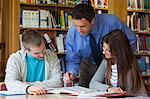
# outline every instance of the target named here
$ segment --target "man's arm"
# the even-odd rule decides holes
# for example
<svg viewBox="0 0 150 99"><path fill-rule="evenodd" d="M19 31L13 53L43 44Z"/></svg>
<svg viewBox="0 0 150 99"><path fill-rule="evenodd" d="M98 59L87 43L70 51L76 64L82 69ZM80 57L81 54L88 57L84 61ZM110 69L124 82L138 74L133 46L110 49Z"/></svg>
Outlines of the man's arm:
<svg viewBox="0 0 150 99"><path fill-rule="evenodd" d="M75 77L78 75L79 71L79 67L80 57L78 55L77 48L75 40L75 37L76 29L74 25L68 32L67 35L66 40L65 44L66 42L66 52L67 50L66 55L66 72L69 72L74 74L74 78Z"/></svg>
<svg viewBox="0 0 150 99"><path fill-rule="evenodd" d="M102 91L106 91L109 87L109 85L105 84L102 83L104 79L106 69L107 65L106 61L104 58L100 65L98 69L92 78L89 85L89 88L96 89Z"/></svg>
<svg viewBox="0 0 150 99"><path fill-rule="evenodd" d="M11 55L8 60L7 62L6 69L5 83L6 85L8 90L11 91L17 91L21 92L26 93L26 88L30 85L28 84L27 83L22 81L21 77L21 73L23 72L27 72L22 70L21 71L21 67L19 63L20 60L17 60L21 58L14 56L16 55Z"/></svg>

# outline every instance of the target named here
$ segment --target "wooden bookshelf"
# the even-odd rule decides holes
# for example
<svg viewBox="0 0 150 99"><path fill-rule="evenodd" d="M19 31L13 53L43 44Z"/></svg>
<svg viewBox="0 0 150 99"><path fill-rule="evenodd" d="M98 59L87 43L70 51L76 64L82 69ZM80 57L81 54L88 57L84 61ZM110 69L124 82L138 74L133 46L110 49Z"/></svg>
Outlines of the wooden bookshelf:
<svg viewBox="0 0 150 99"><path fill-rule="evenodd" d="M101 10L108 11L108 8L95 8L95 10Z"/></svg>
<svg viewBox="0 0 150 99"><path fill-rule="evenodd" d="M49 29L51 28L26 28L20 27L20 30L33 29L35 29L41 31L62 31L67 32L68 30L69 29L65 29L53 28Z"/></svg>
<svg viewBox="0 0 150 99"><path fill-rule="evenodd" d="M69 8L73 8L75 6L73 5L61 5L47 4L32 4L20 3L20 6L24 7L22 6L27 7L31 6L38 7L53 7L66 8L64 9Z"/></svg>
<svg viewBox="0 0 150 99"><path fill-rule="evenodd" d="M150 35L150 32L142 31L144 32L140 31L134 32L137 34L143 34Z"/></svg>
<svg viewBox="0 0 150 99"><path fill-rule="evenodd" d="M150 11L140 10L127 10L128 12L132 12L143 13L150 14Z"/></svg>
<svg viewBox="0 0 150 99"><path fill-rule="evenodd" d="M116 16L123 22L126 24L127 20L127 17L126 17L128 13L127 12L127 0L108 0L108 13Z"/></svg>
<svg viewBox="0 0 150 99"><path fill-rule="evenodd" d="M135 53L136 56L150 56L150 53L147 53L142 52L138 53Z"/></svg>
<svg viewBox="0 0 150 99"><path fill-rule="evenodd" d="M55 9L57 8L58 10L63 8L66 9L70 9L74 7L74 6L59 5L55 5L39 4L22 4L22 3L20 4L20 0L5 0L5 1L7 5L6 12L10 12L7 15L6 19L6 23L9 28L6 30L5 28L5 32L7 32L6 36L6 38L8 34L9 36L9 38L4 39L6 40L5 43L8 43L4 46L6 47L5 51L6 49L5 57L6 55L5 59L7 59L10 53L17 51L20 47L19 46L19 38L20 30L24 30L26 28L20 28L19 24L20 22L20 6L23 8L28 9L33 8L38 9L38 7L41 8L51 8ZM122 20L125 22L127 22L123 20L126 20L126 17L124 13L126 13L127 8L126 3L128 1L124 0L123 1L121 0L109 0L108 3L108 7L109 5L108 9L102 8L99 9L102 10L108 11L109 14L112 14L117 16ZM57 29L50 29L50 31L65 31L67 32L66 28L65 30ZM49 29L39 29L37 30L44 31L49 31ZM121 1L121 5L120 3ZM118 8L120 9L117 9Z"/></svg>

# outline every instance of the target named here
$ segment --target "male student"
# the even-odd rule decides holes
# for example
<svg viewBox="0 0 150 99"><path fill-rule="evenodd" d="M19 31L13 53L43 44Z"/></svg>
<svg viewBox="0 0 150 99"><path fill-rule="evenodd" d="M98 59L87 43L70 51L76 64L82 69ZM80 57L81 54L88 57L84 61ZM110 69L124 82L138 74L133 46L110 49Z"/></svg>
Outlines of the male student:
<svg viewBox="0 0 150 99"><path fill-rule="evenodd" d="M66 60L67 64L66 69L67 72L64 74L63 81L69 85L70 82L79 74L80 74L79 85L86 87L90 86L89 85L89 83L92 77L95 73L97 69L101 62L102 58L102 38L111 31L116 29L120 29L121 30L126 34L129 39L130 43L134 49L136 45L136 37L129 27L128 27L120 21L117 17L107 14L99 14L101 15L95 14L93 7L91 5L83 4L79 4L77 5L76 5L72 12L73 22L74 24L68 32L67 34L66 41L66 52L67 50L66 56ZM98 48L94 49L95 47L93 43L94 42L96 43ZM97 52L99 53L94 53Z"/></svg>
<svg viewBox="0 0 150 99"><path fill-rule="evenodd" d="M43 39L42 35L37 31L35 30L25 30L22 36L22 43L24 47L24 49L18 51L10 56L7 62L6 71L5 83L7 87L8 91L17 91L25 93L33 94L37 95L41 94L45 94L47 92L46 88L55 87L60 87L62 86L61 75L60 64L58 59L57 56L53 53L46 49Z"/></svg>

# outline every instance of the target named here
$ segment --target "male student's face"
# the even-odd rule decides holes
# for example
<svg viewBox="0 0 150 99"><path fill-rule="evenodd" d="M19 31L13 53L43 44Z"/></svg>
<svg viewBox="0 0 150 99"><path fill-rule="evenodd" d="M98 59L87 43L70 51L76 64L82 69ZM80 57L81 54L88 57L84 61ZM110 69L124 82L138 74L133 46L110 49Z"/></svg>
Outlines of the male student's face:
<svg viewBox="0 0 150 99"><path fill-rule="evenodd" d="M30 47L30 51L29 52L31 56L37 59L41 60L45 57L44 56L46 49L44 42L42 42L42 44L38 47L32 46Z"/></svg>
<svg viewBox="0 0 150 99"><path fill-rule="evenodd" d="M76 28L80 33L82 36L86 36L91 30L92 29L92 25L89 21L84 18L78 20L77 19L73 19L73 22L76 27Z"/></svg>

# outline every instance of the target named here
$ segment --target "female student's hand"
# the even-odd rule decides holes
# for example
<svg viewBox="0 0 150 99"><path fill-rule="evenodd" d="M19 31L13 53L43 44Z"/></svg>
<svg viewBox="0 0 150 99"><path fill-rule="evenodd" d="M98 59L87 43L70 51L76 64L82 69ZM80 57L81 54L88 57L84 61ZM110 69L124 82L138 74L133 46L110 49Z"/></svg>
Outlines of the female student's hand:
<svg viewBox="0 0 150 99"><path fill-rule="evenodd" d="M47 90L46 90L40 86L29 86L27 89L27 91L29 94L38 95L46 94L47 92Z"/></svg>
<svg viewBox="0 0 150 99"><path fill-rule="evenodd" d="M73 81L74 77L73 73L66 72L63 77L63 80L66 85L67 83L67 86L72 86L73 84L72 79Z"/></svg>
<svg viewBox="0 0 150 99"><path fill-rule="evenodd" d="M123 91L120 87L111 87L107 89L108 92L115 93L122 93L122 94L127 92Z"/></svg>

